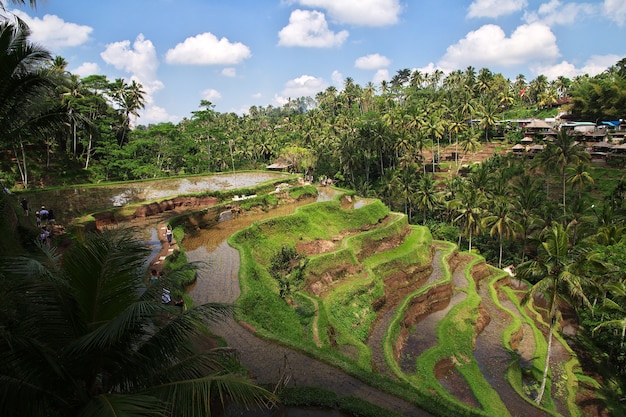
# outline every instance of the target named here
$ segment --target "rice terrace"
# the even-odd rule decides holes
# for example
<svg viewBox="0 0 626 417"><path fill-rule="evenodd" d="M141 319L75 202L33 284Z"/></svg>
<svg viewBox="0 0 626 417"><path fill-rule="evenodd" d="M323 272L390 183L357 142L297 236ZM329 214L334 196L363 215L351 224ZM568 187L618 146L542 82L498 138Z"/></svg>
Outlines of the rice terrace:
<svg viewBox="0 0 626 417"><path fill-rule="evenodd" d="M0 417L312 417L626 417L626 60L616 39L626 30L624 0L591 0L586 3L473 0L459 6L454 2L278 0L267 2L173 2L146 8L138 2L94 2L86 9L75 0L0 0L0 385ZM46 48L46 41L68 54L67 59ZM233 99L242 102L224 112L217 110ZM196 99L194 110L172 111ZM390 64L408 66L390 74Z"/></svg>

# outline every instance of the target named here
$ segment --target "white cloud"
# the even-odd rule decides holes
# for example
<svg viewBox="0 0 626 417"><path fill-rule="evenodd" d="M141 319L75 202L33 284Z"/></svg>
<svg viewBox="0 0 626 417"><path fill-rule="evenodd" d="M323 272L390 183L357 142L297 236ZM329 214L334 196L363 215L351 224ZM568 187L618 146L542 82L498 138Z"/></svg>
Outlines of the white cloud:
<svg viewBox="0 0 626 417"><path fill-rule="evenodd" d="M41 18L33 18L25 13L18 10L11 11L23 20L28 25L32 32L29 39L31 42L38 43L52 50L74 47L81 45L87 42L90 38L93 28L83 25L67 22L55 15L46 14Z"/></svg>
<svg viewBox="0 0 626 417"><path fill-rule="evenodd" d="M131 74L131 79L135 80L142 85L148 96L163 88L163 84L157 77L157 71L159 64L156 54L155 47L151 41L145 39L143 34L139 34L130 49L130 41L126 40L112 43L107 45L105 50L100 55L105 62L112 65L117 69L123 70ZM147 100L151 97L147 97Z"/></svg>
<svg viewBox="0 0 626 417"><path fill-rule="evenodd" d="M375 84L379 84L383 81L388 81L390 80L389 71L386 69L378 69L375 74L372 81Z"/></svg>
<svg viewBox="0 0 626 417"><path fill-rule="evenodd" d="M202 95L203 99L208 100L212 102L220 100L222 97L221 93L214 89L207 89L202 92Z"/></svg>
<svg viewBox="0 0 626 417"><path fill-rule="evenodd" d="M298 0L299 4L310 7L318 7L327 10L329 17L334 21L341 23L368 26L382 26L391 25L397 23L402 10L399 0Z"/></svg>
<svg viewBox="0 0 626 417"><path fill-rule="evenodd" d="M467 17L470 18L482 18L480 17L496 18L500 16L507 15L517 12L525 8L528 4L527 0L475 0L469 7Z"/></svg>
<svg viewBox="0 0 626 417"><path fill-rule="evenodd" d="M292 12L289 19L289 24L279 31L279 45L283 46L292 47L296 46L303 47L311 47L326 48L342 45L348 36L348 31L343 31L336 33L329 29L327 22L323 13L316 11L309 11L297 9Z"/></svg>
<svg viewBox="0 0 626 417"><path fill-rule="evenodd" d="M227 67L229 68L225 68L221 71L221 75L225 76L226 77L236 77L237 73L236 72L236 68L232 67Z"/></svg>
<svg viewBox="0 0 626 417"><path fill-rule="evenodd" d="M194 37L187 38L184 42L177 44L173 49L169 49L166 54L166 62L170 64L193 65L235 65L252 56L250 50L247 46L240 42L232 43L226 38L219 39L209 31Z"/></svg>
<svg viewBox="0 0 626 417"><path fill-rule="evenodd" d="M331 75L332 82L334 86L340 86L343 84L344 78L342 73L337 70L334 70Z"/></svg>
<svg viewBox="0 0 626 417"><path fill-rule="evenodd" d="M531 71L536 75L543 74L550 80L556 79L559 76L563 76L569 78L573 78L577 76L586 74L593 76L600 74L626 56L626 55L622 55L622 56L610 54L611 55L595 55L590 57L581 68L577 68L574 64L570 63L565 60L555 65L547 66L532 66Z"/></svg>
<svg viewBox="0 0 626 417"><path fill-rule="evenodd" d="M259 92L252 94L252 98L257 99L259 99L263 97L263 94Z"/></svg>
<svg viewBox="0 0 626 417"><path fill-rule="evenodd" d="M274 100L277 105L282 106L288 103L289 101L290 100L286 97L281 96L277 94L274 95Z"/></svg>
<svg viewBox="0 0 626 417"><path fill-rule="evenodd" d="M140 111L140 116L141 124L148 125L154 123L160 123L168 121L174 123L178 123L182 119L178 116L169 114L164 108L154 105L150 105L152 106L147 106L144 110Z"/></svg>
<svg viewBox="0 0 626 417"><path fill-rule="evenodd" d="M512 66L532 62L552 61L560 55L556 42L556 38L548 26L538 23L520 25L508 38L500 27L495 25L485 25L475 31L469 32L465 37L455 44L448 47L446 53L437 65L445 71L464 68L469 65L477 67Z"/></svg>
<svg viewBox="0 0 626 417"><path fill-rule="evenodd" d="M356 59L355 64L355 68L370 70L384 68L389 66L391 62L387 57L381 55L376 53L360 57Z"/></svg>
<svg viewBox="0 0 626 417"><path fill-rule="evenodd" d="M309 75L303 75L286 83L285 87L281 93L281 97L296 98L307 96L314 97L317 93L326 89L328 84L321 78L314 77Z"/></svg>
<svg viewBox="0 0 626 417"><path fill-rule="evenodd" d="M542 4L536 12L529 12L524 15L524 19L529 23L540 22L549 26L558 25L571 25L578 21L581 16L594 14L595 10L594 6L588 3L568 3L564 4L559 0L551 0L548 2Z"/></svg>
<svg viewBox="0 0 626 417"><path fill-rule="evenodd" d="M165 121L166 120L174 122L180 118L168 114L163 108L154 105L154 101L153 94L164 87L163 83L157 78L157 71L159 64L156 54L155 48L151 41L144 38L143 34L139 34L131 46L128 40L108 44L105 49L100 55L103 60L117 69L122 70L131 74L131 79L142 85L144 94L145 109L140 112L140 119L142 124L146 124Z"/></svg>
<svg viewBox="0 0 626 417"><path fill-rule="evenodd" d="M421 72L419 73L426 74L430 74L436 71L436 70L440 70L444 72L448 72L447 71L434 64L433 62L429 62L426 66L418 68L415 69Z"/></svg>
<svg viewBox="0 0 626 417"><path fill-rule="evenodd" d="M75 69L69 71L73 74L76 74L82 78L90 75L101 74L101 69L97 63L89 62L85 62Z"/></svg>
<svg viewBox="0 0 626 417"><path fill-rule="evenodd" d="M626 2L623 0L605 0L603 6L603 11L605 15L610 19L614 21L620 26L624 25L626 21Z"/></svg>

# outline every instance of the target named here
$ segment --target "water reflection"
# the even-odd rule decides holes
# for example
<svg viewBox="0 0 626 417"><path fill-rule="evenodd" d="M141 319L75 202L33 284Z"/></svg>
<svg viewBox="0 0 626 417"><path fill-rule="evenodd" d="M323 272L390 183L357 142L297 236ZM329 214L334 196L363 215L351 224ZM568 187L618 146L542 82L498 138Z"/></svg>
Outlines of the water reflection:
<svg viewBox="0 0 626 417"><path fill-rule="evenodd" d="M86 214L114 207L188 194L194 194L209 191L217 191L252 187L267 181L288 178L288 174L260 171L258 172L249 172L218 174L188 178L160 179L159 180L87 187L72 187L47 191L24 192L20 194L26 198L33 209L43 206L54 209L57 222L64 223Z"/></svg>
<svg viewBox="0 0 626 417"><path fill-rule="evenodd" d="M251 225L257 221L275 217L293 214L296 208L319 201L315 198L306 198L295 202L283 204L266 212L260 211L243 212L242 214L234 215L229 211L221 213L218 222L209 228L187 233L184 240L183 245L186 251L192 251L201 247L204 247L208 253L213 252L218 246L229 238L234 233Z"/></svg>

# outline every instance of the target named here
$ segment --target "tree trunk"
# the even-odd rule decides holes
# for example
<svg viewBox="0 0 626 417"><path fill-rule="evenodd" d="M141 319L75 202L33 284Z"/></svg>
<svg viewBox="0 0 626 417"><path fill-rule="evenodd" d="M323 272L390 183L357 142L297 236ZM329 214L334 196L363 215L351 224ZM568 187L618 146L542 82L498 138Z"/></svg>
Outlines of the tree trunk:
<svg viewBox="0 0 626 417"><path fill-rule="evenodd" d="M562 180L563 192L562 196L563 210L563 214L565 218L566 214L566 177L565 168L563 168L562 175Z"/></svg>
<svg viewBox="0 0 626 417"><path fill-rule="evenodd" d="M20 156L15 148L14 149L16 156L16 161L18 165L18 170L19 170L22 183L25 189L28 188L28 175L26 162L26 158L25 149L22 141L20 141L20 146L21 156ZM22 158L20 162L20 157Z"/></svg>
<svg viewBox="0 0 626 417"><path fill-rule="evenodd" d="M88 169L89 164L90 160L90 156L92 144L92 134L90 131L88 144L87 151L85 166L85 169Z"/></svg>
<svg viewBox="0 0 626 417"><path fill-rule="evenodd" d="M551 318L549 329L548 340L548 344L545 363L544 368L540 389L537 397L535 401L537 404L541 404L542 399L545 391L549 369L550 360L552 345L552 339L553 339L552 335L554 324L555 319Z"/></svg>

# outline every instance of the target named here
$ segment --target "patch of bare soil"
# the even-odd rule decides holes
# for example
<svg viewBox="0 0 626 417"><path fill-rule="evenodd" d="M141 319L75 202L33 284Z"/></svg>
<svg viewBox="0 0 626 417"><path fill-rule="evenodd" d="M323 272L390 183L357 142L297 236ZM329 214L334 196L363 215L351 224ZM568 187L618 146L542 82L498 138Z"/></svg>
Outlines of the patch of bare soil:
<svg viewBox="0 0 626 417"><path fill-rule="evenodd" d="M305 242L298 242L296 245L296 249L298 253L302 253L307 256L311 256L320 254L330 252L335 250L339 241L337 240L324 240L318 239L313 241Z"/></svg>
<svg viewBox="0 0 626 417"><path fill-rule="evenodd" d="M481 407L465 378L458 371L453 359L447 358L437 363L434 370L435 376L444 388L449 392L454 392L456 398L460 401L472 407L477 408Z"/></svg>

